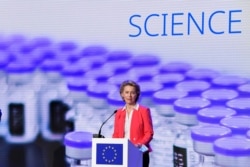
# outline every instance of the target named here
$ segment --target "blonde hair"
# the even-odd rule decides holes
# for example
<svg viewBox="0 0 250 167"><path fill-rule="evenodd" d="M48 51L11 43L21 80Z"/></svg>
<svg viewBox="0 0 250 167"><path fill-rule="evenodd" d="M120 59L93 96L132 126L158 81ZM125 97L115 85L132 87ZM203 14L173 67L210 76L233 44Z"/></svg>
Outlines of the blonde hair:
<svg viewBox="0 0 250 167"><path fill-rule="evenodd" d="M139 98L140 94L140 87L135 81L129 80L127 80L123 82L122 83L120 87L120 93L121 95L124 90L125 85L126 86L130 86L134 87L136 92L137 96L135 100L137 102Z"/></svg>

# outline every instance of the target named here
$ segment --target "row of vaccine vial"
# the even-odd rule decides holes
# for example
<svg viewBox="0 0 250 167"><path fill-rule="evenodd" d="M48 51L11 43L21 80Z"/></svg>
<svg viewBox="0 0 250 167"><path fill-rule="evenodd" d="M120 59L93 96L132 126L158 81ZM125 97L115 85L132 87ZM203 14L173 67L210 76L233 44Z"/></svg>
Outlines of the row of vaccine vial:
<svg viewBox="0 0 250 167"><path fill-rule="evenodd" d="M47 140L61 140L66 131L89 131L94 133L98 132L101 124L109 113L124 105L119 94L119 86L122 81L129 79L137 81L141 87L141 94L140 103L145 105L150 106L155 132L154 138L152 142L153 151L151 155L151 164L159 167L164 166L192 166L199 161L199 151L194 149L193 144L196 140L191 138L191 128L201 124L218 124L222 118L238 114L243 115L248 115L249 109L250 88L249 79L236 76L222 74L215 70L196 68L185 62L171 62L163 63L158 55L148 54L135 55L131 52L126 50L111 50L101 45L96 45L81 47L72 41L54 42L48 38L40 38L28 39L22 36L9 36L0 39L1 58L0 56L1 83L2 87L1 92L3 117L0 126L0 134L10 143L22 143L33 142L39 133ZM110 121L103 128L103 136L111 136L114 122Z"/></svg>
<svg viewBox="0 0 250 167"><path fill-rule="evenodd" d="M218 74L215 75L214 70L195 69L185 72L184 76L190 75L190 73L195 73L200 79L193 80L187 79L178 83L172 88L165 88L154 93L152 97L157 111L166 119L155 129L161 133L156 133L153 143L154 147L158 154L152 154L154 163L154 165L159 166L178 166L209 166L198 162L203 160L199 154L200 152L194 149L194 144L195 140L191 138L192 127L198 128L196 127L211 125L221 125L220 121L226 117L237 115L249 116L250 107L249 102L250 98L249 89L250 87L248 78L242 78L237 76L233 76ZM248 129L250 128L250 123L247 121L243 128L241 125L242 121L240 121L231 126ZM204 136L207 137L211 135L214 140L216 135L217 135L215 130L210 130L215 134L210 134L209 130L202 130ZM236 166L237 160L236 163L219 164L223 166ZM198 145L199 149L206 148L207 145ZM210 139L204 139L206 144ZM207 129L213 129L216 127L209 127ZM220 126L218 130L220 132ZM167 160L166 157L170 157Z"/></svg>

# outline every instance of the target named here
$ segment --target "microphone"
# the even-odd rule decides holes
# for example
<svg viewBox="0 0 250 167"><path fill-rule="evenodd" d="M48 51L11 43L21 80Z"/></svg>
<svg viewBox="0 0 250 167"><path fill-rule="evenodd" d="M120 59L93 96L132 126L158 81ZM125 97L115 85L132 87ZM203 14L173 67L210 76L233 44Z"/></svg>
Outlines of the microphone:
<svg viewBox="0 0 250 167"><path fill-rule="evenodd" d="M100 127L98 134L94 134L93 137L96 138L104 138L103 134L102 136L101 134L101 130L104 124L118 111L116 109L102 124Z"/></svg>

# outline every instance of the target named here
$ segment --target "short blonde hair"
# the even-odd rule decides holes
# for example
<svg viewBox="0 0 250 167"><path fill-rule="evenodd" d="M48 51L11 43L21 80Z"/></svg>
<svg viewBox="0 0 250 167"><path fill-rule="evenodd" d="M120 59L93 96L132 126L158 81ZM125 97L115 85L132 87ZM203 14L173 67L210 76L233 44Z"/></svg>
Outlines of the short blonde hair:
<svg viewBox="0 0 250 167"><path fill-rule="evenodd" d="M135 100L137 102L139 98L141 92L140 91L140 86L134 81L130 80L126 80L123 82L122 83L120 87L120 93L121 95L124 90L124 87L127 86L131 86L135 88L137 96Z"/></svg>

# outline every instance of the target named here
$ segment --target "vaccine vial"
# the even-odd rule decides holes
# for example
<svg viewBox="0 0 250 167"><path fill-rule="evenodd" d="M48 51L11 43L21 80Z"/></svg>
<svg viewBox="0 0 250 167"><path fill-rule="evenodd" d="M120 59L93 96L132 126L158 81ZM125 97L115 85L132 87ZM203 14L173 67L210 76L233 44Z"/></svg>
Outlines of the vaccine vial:
<svg viewBox="0 0 250 167"><path fill-rule="evenodd" d="M211 83L211 81L215 78L220 76L220 73L219 72L212 69L204 68L194 68L190 70L185 73L186 79L189 80L198 80L205 81Z"/></svg>
<svg viewBox="0 0 250 167"><path fill-rule="evenodd" d="M227 107L223 105L211 105L211 106L204 108L198 111L197 116L198 124L201 125L219 125L222 118L229 117L237 114L237 112L231 108Z"/></svg>
<svg viewBox="0 0 250 167"><path fill-rule="evenodd" d="M153 100L153 94L159 90L163 89L163 85L161 83L150 81L139 81L138 84L140 85L141 91L140 97L139 100L142 105L145 105L151 108L152 112L154 112L153 109L155 106Z"/></svg>
<svg viewBox="0 0 250 167"><path fill-rule="evenodd" d="M84 77L84 75L89 69L83 65L78 64L78 62L73 62L75 63L69 63L63 67L62 71L61 69L61 74L69 91L67 97L65 98L65 102L69 103L69 105L74 106L76 102L77 103L82 102L86 103L88 99L87 94L86 96L86 91L88 84L89 80L88 82Z"/></svg>
<svg viewBox="0 0 250 167"><path fill-rule="evenodd" d="M129 71L132 66L131 60L133 56L134 55L130 52L125 50L114 50L116 51L112 51L107 54L107 58L105 63L103 64L102 69L110 69L113 73L117 75L122 74L123 74Z"/></svg>
<svg viewBox="0 0 250 167"><path fill-rule="evenodd" d="M151 143L151 145L154 151L152 155L152 157L153 165L159 167L168 166L173 166L173 146L175 137L178 133L177 130L181 128L177 127L180 125L175 122L175 112L173 108L173 105L174 101L180 98L187 96L187 92L181 92L173 88L166 88L161 90L157 91L153 94L153 100L157 114L154 119L154 117L153 116L153 120L157 120L158 122L153 121L154 125L154 130L155 132L154 137Z"/></svg>
<svg viewBox="0 0 250 167"><path fill-rule="evenodd" d="M174 161L174 167L183 166L181 165L185 166L190 167L198 163L199 159L198 153L195 152L193 148L193 141L191 138L191 127L192 127L198 124L197 116L197 112L201 109L209 106L210 105L210 101L206 99L200 97L194 96L184 97L179 99L174 102L175 118L176 122L186 127L182 129L181 130L180 134L177 134L175 138L173 147Z"/></svg>
<svg viewBox="0 0 250 167"><path fill-rule="evenodd" d="M176 84L177 84L185 79L184 75L179 73L159 73L155 75L152 80L155 82L160 83L162 84L164 88L174 88Z"/></svg>
<svg viewBox="0 0 250 167"><path fill-rule="evenodd" d="M18 50L20 47L21 46L26 42L27 42L27 38L24 36L20 34L12 34L14 35L9 35L5 37L4 38L5 47L5 51L18 52Z"/></svg>
<svg viewBox="0 0 250 167"><path fill-rule="evenodd" d="M87 94L89 98L89 104L92 109L92 111L94 114L94 116L91 122L88 121L87 124L91 124L92 122L96 122L91 126L96 129L93 131L98 132L100 125L107 117L107 115L111 115L109 109L109 107L107 101L107 97L109 93L115 90L118 90L118 87L115 85L110 84L105 82L100 82L102 83L95 83L88 85L87 90ZM97 123L99 122L100 124Z"/></svg>
<svg viewBox="0 0 250 167"><path fill-rule="evenodd" d="M188 96L200 96L202 92L203 92L211 87L210 83L206 82L207 81L195 80L185 80L183 81L178 83L175 87L177 90L181 91L188 92Z"/></svg>
<svg viewBox="0 0 250 167"><path fill-rule="evenodd" d="M84 76L78 76L76 77L72 77L67 79L67 84L69 92L68 96L66 97L69 99L70 103L68 102L66 102L67 104L71 106L71 110L74 122L73 121L75 131L94 131L91 128L92 125L89 123L92 121L94 114L93 110L89 103L89 99L87 93L87 87L89 83L84 79Z"/></svg>
<svg viewBox="0 0 250 167"><path fill-rule="evenodd" d="M237 89L238 86L239 88L239 86L244 84L248 82L248 79L246 78L241 77L232 75L221 75L223 76L219 76L213 79L211 82L214 87L220 88Z"/></svg>
<svg viewBox="0 0 250 167"><path fill-rule="evenodd" d="M219 125L205 125L201 126L197 126L192 128L191 131L191 137L193 141L193 145L195 152L197 152L199 155L199 163L193 166L194 167L217 167L216 163L215 165L214 154L213 145L214 141L220 138L225 137L231 136L231 132L232 133L230 129Z"/></svg>
<svg viewBox="0 0 250 167"><path fill-rule="evenodd" d="M249 102L250 98L246 97L239 97L234 99L233 99L227 102L226 105L228 107L234 109L237 113L239 115L248 115L248 116L250 115L249 110L250 112L250 104Z"/></svg>
<svg viewBox="0 0 250 167"><path fill-rule="evenodd" d="M201 96L209 100L214 104L212 105L225 105L228 101L233 99L237 97L238 97L239 93L235 90L222 88L214 89L216 88L211 88L207 90L202 93Z"/></svg>
<svg viewBox="0 0 250 167"><path fill-rule="evenodd" d="M77 61L84 62L85 62L89 64L91 69L100 68L107 60L107 55L109 52L109 51L105 46L99 45L92 45L84 47L80 53L81 57L81 59Z"/></svg>
<svg viewBox="0 0 250 167"><path fill-rule="evenodd" d="M91 80L95 82L99 82L99 83L101 82L106 83L111 76L115 75L114 71L110 70L112 69L107 68L103 69L105 68L94 68L96 69L92 69L88 71L84 74L84 78L86 78L86 79L91 81Z"/></svg>
<svg viewBox="0 0 250 167"><path fill-rule="evenodd" d="M250 130L248 130L246 134L246 136L249 140L250 138Z"/></svg>
<svg viewBox="0 0 250 167"><path fill-rule="evenodd" d="M7 133L5 136L6 141L10 143L26 143L33 142L36 138L39 132L38 116L37 107L37 99L36 92L32 88L32 84L33 76L35 69L34 65L27 61L14 61L10 63L5 69L8 74L7 76L8 90L6 101L8 128Z"/></svg>
<svg viewBox="0 0 250 167"><path fill-rule="evenodd" d="M137 78L137 81L150 81L159 71L159 66L161 62L158 56L151 54L140 54L133 57L132 56L131 62L132 66L130 70L128 72L130 76L134 78L134 77Z"/></svg>
<svg viewBox="0 0 250 167"><path fill-rule="evenodd" d="M118 109L119 108L120 108L124 107L125 103L122 98L120 94L118 87L117 90L112 91L109 93L108 93L107 97L107 101L109 108L110 111L114 111Z"/></svg>
<svg viewBox="0 0 250 167"><path fill-rule="evenodd" d="M161 116L166 117L173 117L175 116L175 112L173 108L173 103L177 100L181 98L185 97L189 94L187 92L176 90L178 89L172 88L166 88L159 90L154 93L153 96L153 101L156 106L158 114Z"/></svg>
<svg viewBox="0 0 250 167"><path fill-rule="evenodd" d="M121 83L127 78L130 78L128 79L136 81L137 79L137 77L135 76L129 76L131 75L127 72L128 73L116 74L108 78L107 82L115 85L119 87L120 87Z"/></svg>
<svg viewBox="0 0 250 167"><path fill-rule="evenodd" d="M5 67L7 67L7 66L11 60L11 58L8 53L9 52L4 51L0 51L0 84L1 84L0 95L1 101L0 99L0 104L2 111L2 117L0 127L0 136L4 136L6 134L7 128L7 115L6 110L7 112L6 103L6 98L5 98L7 94L8 86L6 81L7 79L7 73L5 71Z"/></svg>
<svg viewBox="0 0 250 167"><path fill-rule="evenodd" d="M52 41L49 37L43 36L37 36L39 37L32 38L30 41L30 45L32 45L35 49L42 48L46 48L52 45L53 42Z"/></svg>
<svg viewBox="0 0 250 167"><path fill-rule="evenodd" d="M87 106L88 101L87 90L88 82L84 79L84 75L79 75L74 77L66 78L66 81L67 87L69 91L67 97L70 101L71 105L73 105L79 103L85 103Z"/></svg>
<svg viewBox="0 0 250 167"><path fill-rule="evenodd" d="M226 137L220 138L214 141L213 148L215 155L215 161L216 165L226 167L244 167L249 166L250 160L250 140L244 136L241 137L237 136L234 136L230 137Z"/></svg>
<svg viewBox="0 0 250 167"><path fill-rule="evenodd" d="M65 134L64 139L65 153L66 157L66 161L69 162L70 167L91 167L92 151L92 133L83 131L75 131Z"/></svg>
<svg viewBox="0 0 250 167"><path fill-rule="evenodd" d="M160 65L159 72L160 73L164 74L167 73L178 73L183 75L188 71L192 69L193 67L192 65L186 62L182 61L170 61L172 62L168 62L165 64Z"/></svg>
<svg viewBox="0 0 250 167"><path fill-rule="evenodd" d="M98 109L107 109L107 97L108 93L118 89L119 88L115 85L110 84L103 82L105 83L101 83L93 82L93 83L88 85L87 90L87 94L89 97L89 103L93 108Z"/></svg>
<svg viewBox="0 0 250 167"><path fill-rule="evenodd" d="M44 61L40 68L44 76L45 83L41 90L40 97L40 104L39 104L41 112L41 133L43 138L47 140L61 140L63 137L65 130L64 132L65 122L65 116L66 112L71 108L64 101L68 94L68 89L66 85L65 80L62 78L61 71L63 68L64 64L58 60L56 59L49 59L45 61Z"/></svg>
<svg viewBox="0 0 250 167"><path fill-rule="evenodd" d="M247 84L240 85L237 89L237 90L239 93L241 97L250 97L250 83L245 83Z"/></svg>
<svg viewBox="0 0 250 167"><path fill-rule="evenodd" d="M239 136L245 136L248 130L250 130L250 116L241 115L237 115L235 116L227 117L223 118L220 122L220 125L224 126L231 129L232 133L232 135Z"/></svg>
<svg viewBox="0 0 250 167"><path fill-rule="evenodd" d="M118 109L124 107L125 103L122 98L120 94L118 87L117 90L111 91L107 96L107 103L109 107L108 106L109 110L109 113L110 111L109 115L113 114L111 113ZM106 122L104 126L102 128L102 133L104 136L111 137L113 132L114 126L114 118L115 114L114 116L110 118L110 120ZM108 114L107 115L108 117Z"/></svg>
<svg viewBox="0 0 250 167"><path fill-rule="evenodd" d="M56 52L57 58L57 59L61 59L61 60L69 63L73 63L80 59L81 57L80 53L80 49L76 43L72 41L62 41L56 44L54 44L54 51Z"/></svg>

